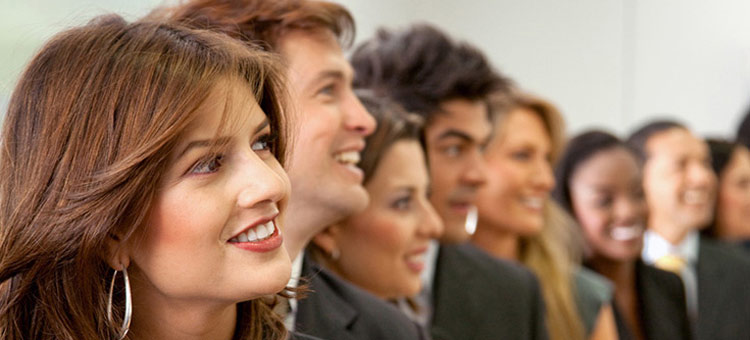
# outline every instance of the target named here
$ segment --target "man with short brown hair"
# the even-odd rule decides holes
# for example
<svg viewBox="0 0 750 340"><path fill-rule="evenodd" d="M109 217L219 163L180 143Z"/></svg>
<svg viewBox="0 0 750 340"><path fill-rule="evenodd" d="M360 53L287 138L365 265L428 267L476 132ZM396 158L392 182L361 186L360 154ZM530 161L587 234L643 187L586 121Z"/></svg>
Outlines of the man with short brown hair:
<svg viewBox="0 0 750 340"><path fill-rule="evenodd" d="M303 333L327 339L415 339L421 338L419 329L394 307L335 276L318 266L301 253L312 237L330 225L365 208L370 200L362 184L363 173L356 165L365 143L365 137L374 131L375 123L352 91L353 70L343 54L342 48L350 45L354 32L354 22L350 13L340 5L324 1L266 0L197 0L160 11L155 15L202 28L214 29L280 54L287 64L293 127L293 145L287 167L292 186L292 193L283 225L286 248L294 260L292 277L308 276L310 292L305 300L290 300L291 313L287 317L287 326Z"/></svg>

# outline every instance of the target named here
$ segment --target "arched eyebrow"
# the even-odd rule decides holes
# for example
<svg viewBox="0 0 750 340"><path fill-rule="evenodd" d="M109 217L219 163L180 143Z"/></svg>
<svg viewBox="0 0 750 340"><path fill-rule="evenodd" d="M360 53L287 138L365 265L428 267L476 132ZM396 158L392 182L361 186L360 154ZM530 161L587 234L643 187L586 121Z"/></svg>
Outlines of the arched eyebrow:
<svg viewBox="0 0 750 340"><path fill-rule="evenodd" d="M221 137L214 139L207 139L192 141L186 145L178 155L177 159L181 158L182 156L192 149L199 148L214 146L222 146L226 145L230 143L232 139L231 137Z"/></svg>
<svg viewBox="0 0 750 340"><path fill-rule="evenodd" d="M217 146L221 147L230 144L233 138L229 136L223 136L213 139L204 139L200 140L192 141L185 146L178 155L177 159L181 158L185 154L192 149L197 148L202 148L206 147ZM266 117L254 130L253 134L257 134L269 125L269 121Z"/></svg>
<svg viewBox="0 0 750 340"><path fill-rule="evenodd" d="M254 134L256 134L261 131L270 124L268 119L267 118L255 129Z"/></svg>
<svg viewBox="0 0 750 340"><path fill-rule="evenodd" d="M453 129L449 129L441 133L437 138L437 140L441 140L451 138L458 138L464 141L465 142L473 142L474 140L470 135L458 130Z"/></svg>

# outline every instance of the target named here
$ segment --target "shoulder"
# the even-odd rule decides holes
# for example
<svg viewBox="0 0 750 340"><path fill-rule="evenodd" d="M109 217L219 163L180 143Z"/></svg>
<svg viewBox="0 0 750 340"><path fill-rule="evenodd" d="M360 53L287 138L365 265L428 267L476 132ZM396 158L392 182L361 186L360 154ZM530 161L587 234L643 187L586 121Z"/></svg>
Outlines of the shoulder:
<svg viewBox="0 0 750 340"><path fill-rule="evenodd" d="M722 243L718 241L707 239L702 237L700 241L698 266L704 265L709 266L715 266L723 268L727 271L737 271L737 274L750 274L750 257L738 247L734 245Z"/></svg>
<svg viewBox="0 0 750 340"><path fill-rule="evenodd" d="M290 340L322 340L320 338L304 334L294 332L290 332L287 339Z"/></svg>
<svg viewBox="0 0 750 340"><path fill-rule="evenodd" d="M574 273L574 279L576 288L580 295L588 296L592 299L597 301L600 303L610 301L612 298L614 289L612 283L602 276L585 267L579 267Z"/></svg>
<svg viewBox="0 0 750 340"><path fill-rule="evenodd" d="M666 271L647 264L641 261L636 261L636 282L638 286L638 290L642 300L646 304L653 304L663 306L673 303L677 305L680 310L686 309L684 297L685 291L683 282L680 276L672 272Z"/></svg>
<svg viewBox="0 0 750 340"><path fill-rule="evenodd" d="M491 281L502 281L506 283L537 284L537 280L534 274L527 268L519 264L493 257L482 250L469 243L457 245L441 245L439 255L440 266L448 269L459 266L473 273L484 276Z"/></svg>
<svg viewBox="0 0 750 340"><path fill-rule="evenodd" d="M641 261L636 262L637 277L643 282L648 282L655 286L662 287L667 291L683 290L682 280L679 275L672 272L666 271L647 264Z"/></svg>
<svg viewBox="0 0 750 340"><path fill-rule="evenodd" d="M300 300L297 313L297 324L301 332L324 338L340 338L343 333L357 339L377 339L385 337L393 339L420 339L418 327L394 306L345 281L334 274L312 262L306 262L302 273L308 278L308 287L310 291L307 298Z"/></svg>
<svg viewBox="0 0 750 340"><path fill-rule="evenodd" d="M611 303L613 292L613 286L607 279L584 267L580 267L574 272L573 276L577 309L586 328L586 333L590 334L594 328L602 307L607 304Z"/></svg>
<svg viewBox="0 0 750 340"><path fill-rule="evenodd" d="M497 338L520 339L547 339L544 321L544 303L537 279L531 271L518 264L495 258L470 244L440 245L432 289L433 307L433 315L431 331L434 338L457 339L493 339Z"/></svg>

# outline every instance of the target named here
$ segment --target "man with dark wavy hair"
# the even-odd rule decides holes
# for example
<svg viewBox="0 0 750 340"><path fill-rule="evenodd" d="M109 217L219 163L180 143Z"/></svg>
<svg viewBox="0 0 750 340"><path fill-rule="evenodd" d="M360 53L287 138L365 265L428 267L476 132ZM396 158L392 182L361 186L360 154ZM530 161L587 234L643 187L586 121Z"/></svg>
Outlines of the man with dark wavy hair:
<svg viewBox="0 0 750 340"><path fill-rule="evenodd" d="M355 88L367 88L397 101L408 110L423 116L426 122L422 135L430 169L432 190L430 200L444 222L445 231L439 245L431 248L424 273L424 289L417 300L422 304L423 314L414 318L429 329L435 339L547 339L543 302L537 280L527 269L492 257L467 243L476 214L475 202L477 191L485 182L488 175L484 164L483 151L492 133L490 96L509 94L511 83L494 70L481 52L468 44L454 41L438 29L428 25L416 25L402 31L380 30L377 35L357 48L350 60L356 71Z"/></svg>
<svg viewBox="0 0 750 340"><path fill-rule="evenodd" d="M285 245L291 256L295 258L292 277L304 276L310 278L308 298L297 301L290 300L291 313L287 315L287 326L301 332L327 339L421 339L420 329L394 307L333 275L310 260L303 250L312 237L330 225L366 208L369 198L362 185L363 175L357 164L367 136L373 132L376 124L352 91L353 70L341 51L351 44L355 29L352 15L341 5L323 1L291 0L194 0L174 7L157 10L152 16L180 22L196 27L221 31L233 37L278 53L287 64L294 140L287 168L292 186L292 193L284 223Z"/></svg>

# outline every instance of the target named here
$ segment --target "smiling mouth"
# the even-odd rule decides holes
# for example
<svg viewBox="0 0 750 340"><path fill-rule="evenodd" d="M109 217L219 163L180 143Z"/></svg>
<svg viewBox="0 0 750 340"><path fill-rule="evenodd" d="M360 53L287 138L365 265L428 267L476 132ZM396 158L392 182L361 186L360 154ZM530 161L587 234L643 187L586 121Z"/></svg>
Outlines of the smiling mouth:
<svg viewBox="0 0 750 340"><path fill-rule="evenodd" d="M633 240L641 236L644 230L644 226L639 224L634 225L624 226L618 226L613 228L610 232L610 237L617 241L628 241Z"/></svg>
<svg viewBox="0 0 750 340"><path fill-rule="evenodd" d="M345 165L352 166L356 166L360 161L360 153L357 151L345 151L334 154L334 159L339 163Z"/></svg>
<svg viewBox="0 0 750 340"><path fill-rule="evenodd" d="M241 233L229 240L230 243L260 242L268 239L272 237L277 234L277 229L275 224L273 220L260 224Z"/></svg>
<svg viewBox="0 0 750 340"><path fill-rule="evenodd" d="M425 262L426 250L421 252L408 255L405 259L407 267L414 273L419 274L423 270L425 266Z"/></svg>
<svg viewBox="0 0 750 340"><path fill-rule="evenodd" d="M689 205L702 205L707 204L709 199L708 195L705 191L701 190L686 190L683 194L682 198L685 203Z"/></svg>
<svg viewBox="0 0 750 340"><path fill-rule="evenodd" d="M522 205L530 209L535 210L540 210L543 208L545 200L543 198L533 197L524 197L520 200Z"/></svg>

